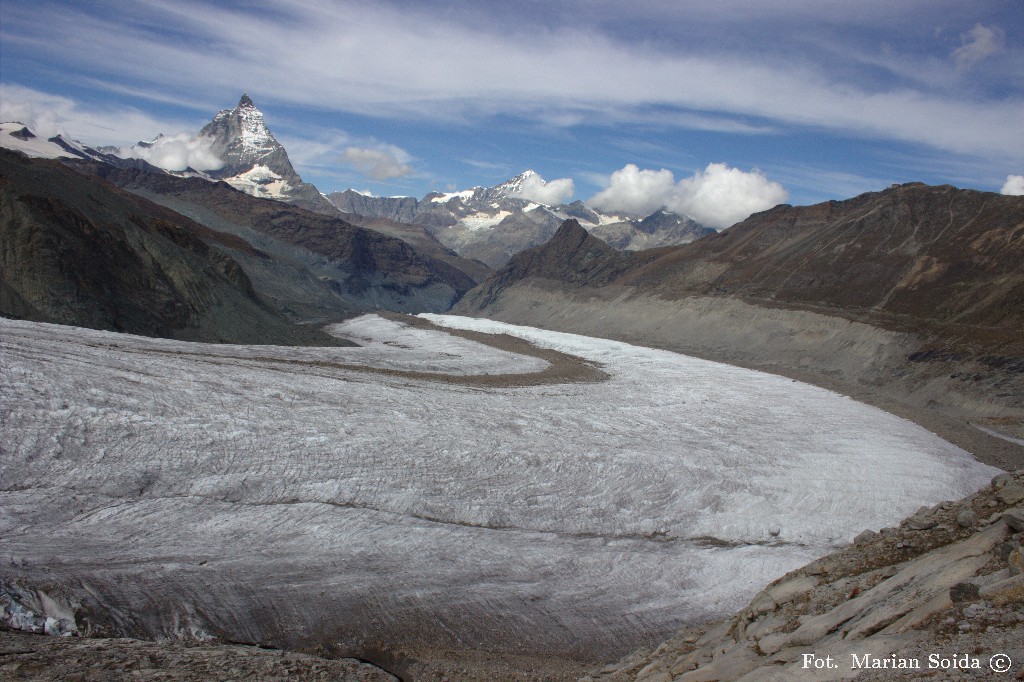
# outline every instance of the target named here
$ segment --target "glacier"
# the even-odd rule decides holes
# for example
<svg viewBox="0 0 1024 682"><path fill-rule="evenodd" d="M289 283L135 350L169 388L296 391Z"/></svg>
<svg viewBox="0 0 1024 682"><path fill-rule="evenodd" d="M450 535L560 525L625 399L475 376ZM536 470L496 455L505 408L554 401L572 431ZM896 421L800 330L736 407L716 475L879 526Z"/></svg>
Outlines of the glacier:
<svg viewBox="0 0 1024 682"><path fill-rule="evenodd" d="M680 626L730 614L772 579L850 541L861 530L895 524L918 507L961 497L983 486L998 471L916 425L832 392L781 377L623 343L453 316L423 315L436 329L369 315L330 327L333 333L359 342L359 348L304 348L196 344L0 318L0 576L5 616L33 607L21 598L34 590L81 622L80 630L150 637L211 637L358 656L381 650L424 656L465 649L602 662L663 639ZM575 357L603 373L604 380L529 383L549 361L447 333L441 327L521 340Z"/></svg>

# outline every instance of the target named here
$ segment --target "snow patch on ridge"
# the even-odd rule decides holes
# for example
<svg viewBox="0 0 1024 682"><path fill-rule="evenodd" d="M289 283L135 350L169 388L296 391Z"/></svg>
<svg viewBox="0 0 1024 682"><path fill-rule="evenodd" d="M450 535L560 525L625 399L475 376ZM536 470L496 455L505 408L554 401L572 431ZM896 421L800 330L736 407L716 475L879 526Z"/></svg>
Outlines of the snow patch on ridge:
<svg viewBox="0 0 1024 682"><path fill-rule="evenodd" d="M237 189L251 195L264 198L279 199L286 198L293 189L291 185L280 176L265 165L257 164L245 172L224 180Z"/></svg>
<svg viewBox="0 0 1024 682"><path fill-rule="evenodd" d="M494 227L507 217L513 214L507 210L502 210L494 214L483 212L479 212L460 218L457 224L469 230L475 231Z"/></svg>
<svg viewBox="0 0 1024 682"><path fill-rule="evenodd" d="M469 200L473 197L478 188L466 190L456 192L446 193L431 197L430 201L433 203L447 203L452 200L458 198L464 200Z"/></svg>

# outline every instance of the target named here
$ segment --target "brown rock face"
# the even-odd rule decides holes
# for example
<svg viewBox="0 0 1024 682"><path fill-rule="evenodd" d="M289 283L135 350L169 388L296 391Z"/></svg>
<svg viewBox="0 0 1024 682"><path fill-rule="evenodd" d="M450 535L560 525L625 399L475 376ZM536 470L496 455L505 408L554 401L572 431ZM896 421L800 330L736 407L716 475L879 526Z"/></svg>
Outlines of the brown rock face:
<svg viewBox="0 0 1024 682"><path fill-rule="evenodd" d="M244 249L248 245L228 235L219 235L177 214L97 180L86 178L56 162L29 160L14 152L0 151L0 313L16 317L147 335L211 341L286 343L309 337L259 301L249 280L238 263L226 254L224 249Z"/></svg>
<svg viewBox="0 0 1024 682"><path fill-rule="evenodd" d="M696 295L729 296L763 304L832 312L890 329L940 333L945 338L993 347L1020 346L1024 324L1024 272L1024 198L945 187L909 184L839 202L833 201L807 207L780 206L753 216L727 230L686 245L623 255L589 246L590 259L564 259L579 238L561 230L550 242L519 257L483 286L491 292L527 277L543 277L575 286L626 285L670 298Z"/></svg>

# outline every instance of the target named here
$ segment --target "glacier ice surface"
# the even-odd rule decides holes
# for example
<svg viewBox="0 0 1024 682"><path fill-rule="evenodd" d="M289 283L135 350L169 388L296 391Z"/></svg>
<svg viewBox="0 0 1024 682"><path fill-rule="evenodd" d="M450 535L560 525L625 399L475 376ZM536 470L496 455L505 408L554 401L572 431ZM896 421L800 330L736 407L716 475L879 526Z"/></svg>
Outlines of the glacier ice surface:
<svg viewBox="0 0 1024 682"><path fill-rule="evenodd" d="M364 344L362 348L304 348L204 345L0 318L0 578L89 586L79 601L104 603L132 634L171 636L185 626L242 641L425 642L441 646L612 658L668 634L683 624L723 615L741 606L768 581L848 541L861 530L894 524L920 506L963 496L982 486L996 471L910 422L828 391L784 378L628 344L452 316L423 316L437 324L516 336L599 363L611 377L605 382L501 387L464 386L344 368L349 364L458 374L535 372L546 362L369 315L333 329Z"/></svg>

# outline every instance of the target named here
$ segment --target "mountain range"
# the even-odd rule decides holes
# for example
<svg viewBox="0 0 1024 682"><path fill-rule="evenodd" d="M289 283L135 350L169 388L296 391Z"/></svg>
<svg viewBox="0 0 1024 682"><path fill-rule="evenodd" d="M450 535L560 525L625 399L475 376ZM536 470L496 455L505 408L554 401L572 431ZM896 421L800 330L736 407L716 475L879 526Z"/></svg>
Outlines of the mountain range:
<svg viewBox="0 0 1024 682"><path fill-rule="evenodd" d="M139 159L112 161L108 154L91 149L55 160L34 158L0 148L0 256L0 313L10 316L155 336L236 343L319 343L335 341L306 325L341 319L369 310L412 312L446 310L487 271L480 264L462 259L438 245L418 249L406 241L279 201L253 197L224 182L169 174ZM49 140L33 151L52 152L57 143Z"/></svg>
<svg viewBox="0 0 1024 682"><path fill-rule="evenodd" d="M647 216L636 217L603 213L587 207L581 201L553 206L543 204L523 197L524 187L528 182L542 182L534 171L529 170L494 187L480 187L449 193L430 193L421 200L410 197L370 197L351 190L332 193L328 197L334 206L346 213L380 218L423 226L441 242L465 257L477 259L492 267L502 267L515 253L547 241L566 218L575 218L581 225L617 249L636 250L689 242L715 232L688 217L661 210Z"/></svg>
<svg viewBox="0 0 1024 682"><path fill-rule="evenodd" d="M234 108L221 110L199 132L198 138L209 141L208 153L222 162L219 167L208 169L185 168L166 172L175 175L224 182L252 196L288 203L421 244L434 240L465 258L479 261L491 268L503 266L513 254L550 239L563 220L572 217L617 249L636 250L688 242L714 232L686 216L660 210L648 216L609 215L587 207L581 201L551 206L527 198L526 183L545 184L531 169L494 187L478 187L450 193L433 192L420 200L410 197L370 197L349 189L326 196L297 174L284 148L267 126L263 114L245 93ZM0 137L3 145L34 156L93 160L119 167L139 165L140 160L151 158L155 149L169 141L163 135L127 148L106 147L92 148L59 135L43 141L22 124L6 123Z"/></svg>

